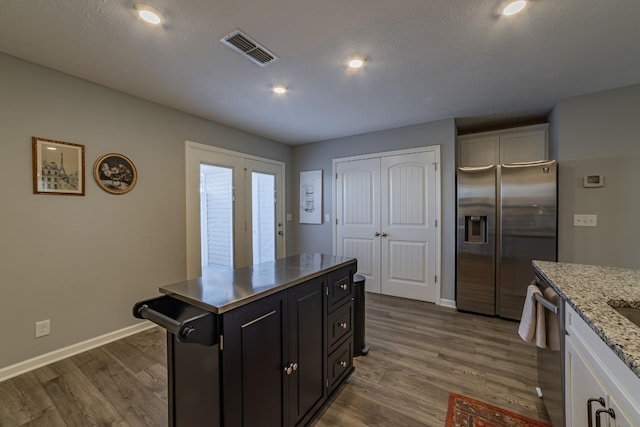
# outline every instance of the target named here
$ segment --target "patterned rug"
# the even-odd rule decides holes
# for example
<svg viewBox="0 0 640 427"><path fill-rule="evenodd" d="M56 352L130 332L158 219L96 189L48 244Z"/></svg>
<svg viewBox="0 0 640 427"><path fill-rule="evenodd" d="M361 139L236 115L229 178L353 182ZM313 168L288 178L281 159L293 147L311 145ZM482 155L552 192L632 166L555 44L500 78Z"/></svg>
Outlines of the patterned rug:
<svg viewBox="0 0 640 427"><path fill-rule="evenodd" d="M445 427L553 427L548 424L522 416L498 407L464 396L453 393L450 393L447 416Z"/></svg>

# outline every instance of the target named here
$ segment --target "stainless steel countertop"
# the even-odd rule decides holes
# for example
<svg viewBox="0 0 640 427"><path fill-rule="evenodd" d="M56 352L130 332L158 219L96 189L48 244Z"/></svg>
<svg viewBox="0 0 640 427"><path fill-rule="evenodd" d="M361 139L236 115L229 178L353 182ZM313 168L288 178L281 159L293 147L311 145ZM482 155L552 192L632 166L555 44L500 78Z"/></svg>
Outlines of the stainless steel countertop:
<svg viewBox="0 0 640 427"><path fill-rule="evenodd" d="M636 375L640 378L640 327L634 324L612 308L607 302L612 302L617 305L640 308L640 270L543 261L533 261L534 267L553 287L565 300Z"/></svg>
<svg viewBox="0 0 640 427"><path fill-rule="evenodd" d="M356 258L348 257L341 257L315 253L305 253L238 269L220 270L205 270L201 277L159 287L160 292L213 313L220 314L275 293L342 267L356 262Z"/></svg>

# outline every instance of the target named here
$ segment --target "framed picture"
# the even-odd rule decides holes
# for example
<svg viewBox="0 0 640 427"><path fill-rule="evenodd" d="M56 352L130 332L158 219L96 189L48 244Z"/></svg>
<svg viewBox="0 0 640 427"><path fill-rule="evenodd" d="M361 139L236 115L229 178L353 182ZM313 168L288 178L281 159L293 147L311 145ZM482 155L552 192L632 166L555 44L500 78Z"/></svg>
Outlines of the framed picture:
<svg viewBox="0 0 640 427"><path fill-rule="evenodd" d="M33 194L74 195L85 196L85 169L84 145L52 140L36 137L32 137Z"/></svg>
<svg viewBox="0 0 640 427"><path fill-rule="evenodd" d="M107 192L114 194L123 194L132 190L136 183L137 179L137 170L133 162L124 155L115 153L110 153L102 156L96 160L94 167L94 176L97 183L101 188Z"/></svg>
<svg viewBox="0 0 640 427"><path fill-rule="evenodd" d="M322 170L315 170L313 171L306 171L300 172L300 196L299 223L322 224Z"/></svg>

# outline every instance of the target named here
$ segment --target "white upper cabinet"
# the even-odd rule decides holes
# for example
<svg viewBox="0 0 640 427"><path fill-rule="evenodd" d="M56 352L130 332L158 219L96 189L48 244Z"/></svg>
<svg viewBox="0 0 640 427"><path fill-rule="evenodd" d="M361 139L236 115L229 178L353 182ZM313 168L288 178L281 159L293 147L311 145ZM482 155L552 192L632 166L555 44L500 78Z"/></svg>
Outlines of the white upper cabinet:
<svg viewBox="0 0 640 427"><path fill-rule="evenodd" d="M458 141L458 165L472 167L534 161L543 160L549 160L548 137L548 124L537 125L459 136Z"/></svg>

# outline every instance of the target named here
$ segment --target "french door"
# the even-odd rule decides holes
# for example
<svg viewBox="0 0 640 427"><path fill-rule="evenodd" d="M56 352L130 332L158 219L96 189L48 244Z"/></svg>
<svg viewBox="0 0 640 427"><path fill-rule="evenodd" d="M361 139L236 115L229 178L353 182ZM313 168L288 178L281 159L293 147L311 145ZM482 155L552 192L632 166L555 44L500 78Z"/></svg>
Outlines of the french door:
<svg viewBox="0 0 640 427"><path fill-rule="evenodd" d="M247 155L187 141L186 147L187 278L200 277L203 268L235 268L283 257L285 253L284 226L284 163Z"/></svg>
<svg viewBox="0 0 640 427"><path fill-rule="evenodd" d="M384 153L366 158L339 159L334 162L336 174L336 204L335 251L337 255L354 256L358 261L358 273L366 277L366 291L439 303L439 285L436 278L439 274L440 242L438 223L440 213L439 186L439 146L423 151Z"/></svg>

